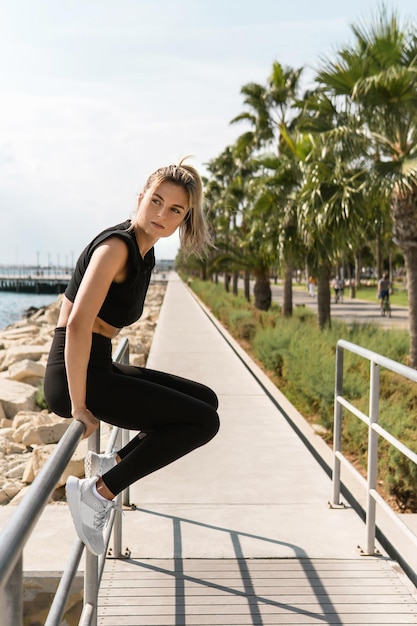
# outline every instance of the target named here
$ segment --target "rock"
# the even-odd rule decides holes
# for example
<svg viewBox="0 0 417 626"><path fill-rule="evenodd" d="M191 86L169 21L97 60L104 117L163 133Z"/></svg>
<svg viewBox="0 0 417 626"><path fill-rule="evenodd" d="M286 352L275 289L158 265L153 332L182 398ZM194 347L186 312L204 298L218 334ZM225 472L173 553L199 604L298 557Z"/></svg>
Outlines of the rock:
<svg viewBox="0 0 417 626"><path fill-rule="evenodd" d="M10 505L15 506L19 505L28 491L30 487L30 485L25 485L27 486L24 486L19 490L16 493L8 503ZM5 491L6 496L7 495L7 491Z"/></svg>
<svg viewBox="0 0 417 626"><path fill-rule="evenodd" d="M3 427L0 431L0 440L6 440L12 438L14 433L13 420L6 420L8 424L8 426Z"/></svg>
<svg viewBox="0 0 417 626"><path fill-rule="evenodd" d="M22 464L17 465L6 472L6 477L9 478L13 478L22 479L26 467L26 463L22 463Z"/></svg>
<svg viewBox="0 0 417 626"><path fill-rule="evenodd" d="M6 356L2 364L2 369L8 369L9 366L16 362L28 359L30 360L37 361L43 356L48 354L50 349L50 345L19 345L11 347L7 350Z"/></svg>
<svg viewBox="0 0 417 626"><path fill-rule="evenodd" d="M70 424L70 420L66 420L60 423L40 425L35 427L29 427L23 435L22 440L23 445L28 446L50 444L58 442L65 432Z"/></svg>
<svg viewBox="0 0 417 626"><path fill-rule="evenodd" d="M0 401L2 404L6 417L10 419L20 410L34 410L36 407L35 399L36 395L36 389L33 387L24 383L0 378Z"/></svg>
<svg viewBox="0 0 417 626"><path fill-rule="evenodd" d="M22 426L29 424L37 425L42 424L49 424L53 422L54 418L54 414L49 414L47 410L40 411L23 410L18 412L15 416L13 420L13 427L16 431Z"/></svg>
<svg viewBox="0 0 417 626"><path fill-rule="evenodd" d="M12 380L21 381L30 378L34 377L41 380L44 378L45 372L45 366L41 363L29 359L25 359L20 361L16 362L9 366L8 371L8 378Z"/></svg>
<svg viewBox="0 0 417 626"><path fill-rule="evenodd" d="M130 358L130 364L131 364L137 367L144 367L145 365L146 359L145 354L132 354Z"/></svg>
<svg viewBox="0 0 417 626"><path fill-rule="evenodd" d="M45 320L47 324L51 326L56 327L58 320L60 309L62 299L62 295L55 304L54 303L47 308L44 314Z"/></svg>
<svg viewBox="0 0 417 626"><path fill-rule="evenodd" d="M15 417L14 424L15 427L13 435L13 440L27 446L48 444L49 443L57 443L68 427L72 420L59 417L54 414L43 411L41 413L31 412L21 412Z"/></svg>
<svg viewBox="0 0 417 626"><path fill-rule="evenodd" d="M2 489L4 488L0 488L0 505L8 504L10 499L5 490Z"/></svg>
<svg viewBox="0 0 417 626"><path fill-rule="evenodd" d="M23 482L32 482L38 474L45 463L56 448L56 444L49 444L35 447L31 457L25 468L22 478ZM64 486L69 475L74 475L78 477L84 477L84 460L87 450L87 441L81 441L76 450L64 472L58 481L56 487L57 488Z"/></svg>
<svg viewBox="0 0 417 626"><path fill-rule="evenodd" d="M7 420L5 412L3 406L2 402L0 400L0 422L4 422L2 421ZM3 427L2 424L1 427Z"/></svg>
<svg viewBox="0 0 417 626"><path fill-rule="evenodd" d="M26 452L28 448L21 443L17 443L11 440L0 439L0 449L2 453L8 456L14 454L22 454Z"/></svg>

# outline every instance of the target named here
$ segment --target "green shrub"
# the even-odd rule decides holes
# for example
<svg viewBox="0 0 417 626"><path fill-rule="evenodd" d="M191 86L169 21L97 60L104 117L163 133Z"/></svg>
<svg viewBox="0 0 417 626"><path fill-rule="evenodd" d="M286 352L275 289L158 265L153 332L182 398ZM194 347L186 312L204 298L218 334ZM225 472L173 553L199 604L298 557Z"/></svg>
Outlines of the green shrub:
<svg viewBox="0 0 417 626"><path fill-rule="evenodd" d="M49 410L48 407L47 403L45 399L43 386L39 386L37 390L35 396L35 404L42 410L47 409L45 410Z"/></svg>
<svg viewBox="0 0 417 626"><path fill-rule="evenodd" d="M253 315L250 311L232 309L228 315L228 326L232 333L238 338L248 341L252 340L256 333L257 327L257 323Z"/></svg>

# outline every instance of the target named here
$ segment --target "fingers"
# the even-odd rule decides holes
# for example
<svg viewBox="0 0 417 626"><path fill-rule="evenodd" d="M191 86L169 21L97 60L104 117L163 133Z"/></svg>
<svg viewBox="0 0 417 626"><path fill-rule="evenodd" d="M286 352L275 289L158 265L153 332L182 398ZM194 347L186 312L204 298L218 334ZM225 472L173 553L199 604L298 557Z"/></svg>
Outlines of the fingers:
<svg viewBox="0 0 417 626"><path fill-rule="evenodd" d="M84 434L82 439L86 439L98 428L99 424L99 420L87 409L86 409L81 412L78 411L76 415L74 415L74 419L84 424L85 430Z"/></svg>

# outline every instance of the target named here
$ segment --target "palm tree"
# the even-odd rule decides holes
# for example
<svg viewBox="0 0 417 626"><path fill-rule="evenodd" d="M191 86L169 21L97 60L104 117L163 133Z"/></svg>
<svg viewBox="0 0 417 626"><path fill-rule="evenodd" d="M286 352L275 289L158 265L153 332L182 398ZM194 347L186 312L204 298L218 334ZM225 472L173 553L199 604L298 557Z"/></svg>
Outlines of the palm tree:
<svg viewBox="0 0 417 626"><path fill-rule="evenodd" d="M339 112L327 96L320 89L305 96L303 113L299 118L297 123L300 131L309 134L311 145L310 152L302 163L304 178L298 197L299 203L299 222L308 252L308 258L314 269L318 279L318 327L323 328L331 325L330 296L330 280L332 267L348 247L353 251L361 243L361 237L368 214L364 191L367 178L366 162L359 157L364 144L362 136L355 132L355 119L348 110ZM346 137L349 137L348 151Z"/></svg>
<svg viewBox="0 0 417 626"><path fill-rule="evenodd" d="M327 61L316 78L336 100L354 107L369 143L367 155L373 184L384 190L390 199L394 239L404 256L407 276L410 328L410 364L417 369L417 55L417 38L413 26L401 27L394 11L389 15L384 8L370 27L358 25L352 28L355 40L352 44L339 50L336 61Z"/></svg>
<svg viewBox="0 0 417 626"><path fill-rule="evenodd" d="M278 242L286 234L292 238L294 222L288 209L292 205L287 200L289 190L286 190L287 196L282 197L282 179L279 183L284 169L280 166L283 149L287 147L283 137L294 116L292 106L295 99L302 70L284 69L278 62L274 62L266 86L250 83L242 87L241 92L244 96L244 103L248 110L235 117L231 123L246 121L251 125L251 130L243 134L236 143L237 154L242 154L249 160L257 165L258 173L254 188L256 200L249 218L252 224L250 232L255 243L265 256L264 261L268 260L274 265L279 255ZM255 301L264 306L271 302L271 291L269 277L271 267L265 261L260 266L255 287ZM289 246L281 246L281 261L285 266L285 278L283 312L288 316L292 311L292 258L291 254L283 255L282 250L289 251ZM264 153L271 148L275 151L272 158ZM272 172L275 168L280 169L282 173ZM263 186L264 190L259 193L259 188Z"/></svg>

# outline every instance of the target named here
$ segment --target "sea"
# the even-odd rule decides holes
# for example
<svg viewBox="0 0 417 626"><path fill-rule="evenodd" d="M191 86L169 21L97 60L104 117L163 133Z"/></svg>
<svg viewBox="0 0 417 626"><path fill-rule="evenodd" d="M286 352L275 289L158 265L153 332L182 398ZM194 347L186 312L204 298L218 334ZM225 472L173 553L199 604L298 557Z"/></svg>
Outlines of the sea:
<svg viewBox="0 0 417 626"><path fill-rule="evenodd" d="M25 317L25 313L30 307L40 308L48 305L57 300L57 294L33 294L27 293L5 292L0 292L0 330L11 324Z"/></svg>

